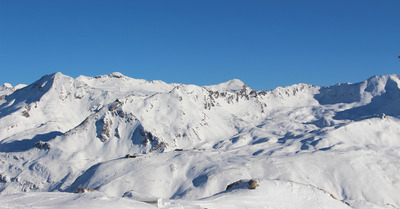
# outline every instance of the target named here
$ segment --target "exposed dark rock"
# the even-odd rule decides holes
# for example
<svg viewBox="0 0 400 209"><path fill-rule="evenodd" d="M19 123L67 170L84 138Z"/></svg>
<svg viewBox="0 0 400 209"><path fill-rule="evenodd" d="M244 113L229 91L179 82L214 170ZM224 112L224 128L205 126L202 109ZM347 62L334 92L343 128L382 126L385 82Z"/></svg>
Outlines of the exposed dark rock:
<svg viewBox="0 0 400 209"><path fill-rule="evenodd" d="M254 189L259 186L259 182L256 180L253 179L249 180L240 180L230 184L226 187L226 190L235 189Z"/></svg>
<svg viewBox="0 0 400 209"><path fill-rule="evenodd" d="M25 110L25 111L22 112L22 116L26 117L26 118L30 117L30 116L29 112Z"/></svg>
<svg viewBox="0 0 400 209"><path fill-rule="evenodd" d="M97 191L97 190L86 188L78 188L77 191L77 193L82 193L93 192Z"/></svg>
<svg viewBox="0 0 400 209"><path fill-rule="evenodd" d="M151 149L150 152L156 151L163 152L165 149L167 145L165 144L167 143L161 142L157 145L157 146Z"/></svg>
<svg viewBox="0 0 400 209"><path fill-rule="evenodd" d="M27 118L30 117L29 110L30 112L31 108L28 104L28 106L25 106L25 109L22 113L23 116Z"/></svg>
<svg viewBox="0 0 400 209"><path fill-rule="evenodd" d="M107 141L110 138L111 134L111 130L110 130L112 123L112 121L106 118L103 118L103 119L96 121L97 137L103 142Z"/></svg>
<svg viewBox="0 0 400 209"><path fill-rule="evenodd" d="M123 103L122 101L116 100L113 105L112 104L109 108L109 111L113 111L119 108Z"/></svg>
<svg viewBox="0 0 400 209"><path fill-rule="evenodd" d="M0 182L7 183L11 182L10 181L10 178L8 176L1 174L0 175Z"/></svg>
<svg viewBox="0 0 400 209"><path fill-rule="evenodd" d="M139 157L139 155L135 153L136 154L130 155L132 154L128 154L124 157L127 158L135 158Z"/></svg>
<svg viewBox="0 0 400 209"><path fill-rule="evenodd" d="M251 179L248 184L249 184L248 189L257 189L255 188L259 186L259 184L257 180Z"/></svg>
<svg viewBox="0 0 400 209"><path fill-rule="evenodd" d="M33 147L44 150L49 150L50 148L50 144L46 142L39 141L33 145L35 146Z"/></svg>

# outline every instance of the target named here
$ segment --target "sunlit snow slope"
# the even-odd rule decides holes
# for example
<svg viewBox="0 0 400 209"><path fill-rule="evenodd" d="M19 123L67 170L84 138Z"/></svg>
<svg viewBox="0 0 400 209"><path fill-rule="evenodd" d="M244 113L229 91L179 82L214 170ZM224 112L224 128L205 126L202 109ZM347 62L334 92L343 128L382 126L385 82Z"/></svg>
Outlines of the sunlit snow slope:
<svg viewBox="0 0 400 209"><path fill-rule="evenodd" d="M328 87L319 87L306 84L298 84L286 87L279 87L271 91L255 91L237 79L212 86L201 86L178 84L168 84L161 81L148 81L130 78L118 73L94 77L81 76L75 79L60 73L45 76L28 86L21 85L14 87L7 83L0 87L0 190L2 195L20 192L76 192L79 187L101 191L108 195L121 197L132 190L137 194L145 194L169 200L163 207L171 208L185 206L218 207L212 204L229 204L225 201L234 199L256 208L367 208L400 208L400 79L399 75L377 76L356 84L340 84ZM243 179L258 179L261 183L261 187L253 191L241 190L225 191L228 184ZM61 198L76 198L59 193ZM254 197L259 203L251 205ZM246 208L238 203L235 208Z"/></svg>

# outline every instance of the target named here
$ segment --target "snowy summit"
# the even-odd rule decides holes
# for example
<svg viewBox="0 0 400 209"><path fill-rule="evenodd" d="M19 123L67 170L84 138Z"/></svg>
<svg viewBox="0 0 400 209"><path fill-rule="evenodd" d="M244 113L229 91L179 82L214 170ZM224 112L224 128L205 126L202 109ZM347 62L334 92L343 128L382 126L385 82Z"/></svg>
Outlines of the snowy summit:
<svg viewBox="0 0 400 209"><path fill-rule="evenodd" d="M237 79L210 86L184 85L130 78L119 73L92 77L80 76L75 79L59 73L44 76L32 84L13 86L5 84L0 87L0 208L34 207L63 208L114 208L116 203L122 208L311 208L400 208L400 150L400 79L398 75L375 76L358 83L321 87L305 84L297 84L268 91L255 91Z"/></svg>

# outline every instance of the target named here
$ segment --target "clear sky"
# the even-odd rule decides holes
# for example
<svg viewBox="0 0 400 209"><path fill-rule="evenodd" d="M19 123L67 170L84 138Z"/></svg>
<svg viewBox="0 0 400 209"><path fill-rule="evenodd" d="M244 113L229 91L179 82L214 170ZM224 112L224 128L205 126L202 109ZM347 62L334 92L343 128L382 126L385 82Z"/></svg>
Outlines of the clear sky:
<svg viewBox="0 0 400 209"><path fill-rule="evenodd" d="M182 0L26 0L0 0L0 84L7 82L15 85L21 83L29 84L46 74L58 72L74 77L81 75L93 76L119 72L129 77L177 83L204 85L216 84L235 78L240 79L253 88L259 90L269 90L278 86L285 86L297 83L306 83L324 86L345 82L355 82L362 81L373 75L392 74L400 74L400 61L397 57L400 53L400 0Z"/></svg>

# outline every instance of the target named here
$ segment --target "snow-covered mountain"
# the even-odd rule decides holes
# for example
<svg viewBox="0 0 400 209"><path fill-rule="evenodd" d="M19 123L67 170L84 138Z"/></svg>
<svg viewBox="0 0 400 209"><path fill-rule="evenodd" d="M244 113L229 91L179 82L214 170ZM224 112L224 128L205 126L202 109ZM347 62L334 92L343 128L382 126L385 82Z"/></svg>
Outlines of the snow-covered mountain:
<svg viewBox="0 0 400 209"><path fill-rule="evenodd" d="M118 73L94 77L81 76L75 79L60 73L45 76L28 86L21 85L14 87L7 83L0 87L0 190L2 195L11 195L17 192L75 192L80 188L98 190L108 195L121 197L129 191L168 199L165 208L201 206L212 207L230 199L245 201L250 207L303 208L400 208L400 79L398 75L374 76L364 82L323 87L301 84L277 88L271 91L255 91L237 79L216 85L202 87L193 85L169 84L159 81L148 81L130 78ZM230 183L248 179L256 179L261 183L260 188L253 191L225 190ZM253 200L263 204L251 204ZM67 195L59 198L73 198Z"/></svg>

